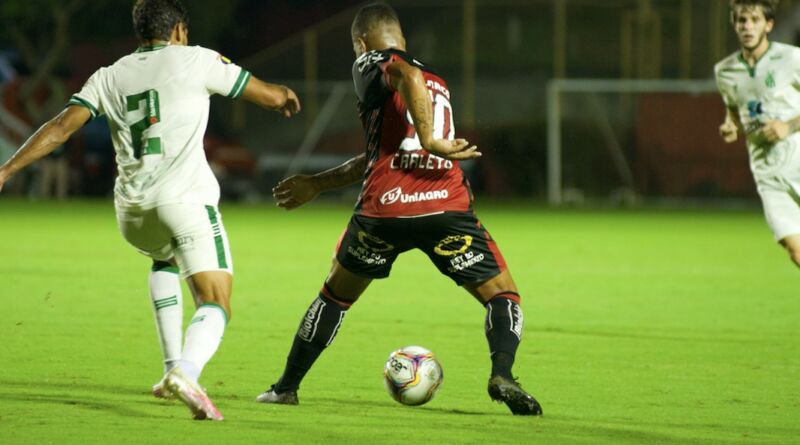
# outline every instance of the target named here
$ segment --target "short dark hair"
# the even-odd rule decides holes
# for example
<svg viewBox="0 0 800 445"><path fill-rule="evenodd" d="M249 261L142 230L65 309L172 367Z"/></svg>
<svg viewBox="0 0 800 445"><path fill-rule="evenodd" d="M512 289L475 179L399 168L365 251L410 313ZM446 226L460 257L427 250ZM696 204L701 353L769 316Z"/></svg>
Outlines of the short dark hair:
<svg viewBox="0 0 800 445"><path fill-rule="evenodd" d="M137 0L133 7L132 14L134 31L139 41L157 40L169 40L174 27L180 23L188 26L188 15L186 9L179 0Z"/></svg>
<svg viewBox="0 0 800 445"><path fill-rule="evenodd" d="M358 37L367 33L378 24L400 24L399 19L394 9L386 3L380 2L368 4L362 7L356 15L352 23L351 30L351 36L354 40Z"/></svg>
<svg viewBox="0 0 800 445"><path fill-rule="evenodd" d="M736 15L736 7L753 8L761 6L766 20L770 21L774 21L775 17L775 11L780 0L730 0L729 5L730 8L731 22L735 24L737 18Z"/></svg>

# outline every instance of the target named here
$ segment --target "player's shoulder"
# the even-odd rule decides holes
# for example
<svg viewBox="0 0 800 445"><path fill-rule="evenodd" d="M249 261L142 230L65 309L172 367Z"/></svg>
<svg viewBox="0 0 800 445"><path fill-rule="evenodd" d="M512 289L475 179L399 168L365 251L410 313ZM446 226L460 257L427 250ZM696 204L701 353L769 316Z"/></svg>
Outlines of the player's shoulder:
<svg viewBox="0 0 800 445"><path fill-rule="evenodd" d="M385 51L372 50L362 54L354 61L353 72L357 72L363 74L367 72L371 69L374 69L384 63L390 61L392 55Z"/></svg>
<svg viewBox="0 0 800 445"><path fill-rule="evenodd" d="M775 60L779 60L783 59L788 60L795 62L800 62L800 48L794 45L778 42L771 42L771 45L769 57Z"/></svg>
<svg viewBox="0 0 800 445"><path fill-rule="evenodd" d="M382 50L374 50L366 52L357 58L354 64L354 71L357 70L362 73L367 71L371 68L380 66L388 62L399 61L403 61L417 68L427 71L433 71L431 67L404 51L393 48Z"/></svg>
<svg viewBox="0 0 800 445"><path fill-rule="evenodd" d="M715 75L727 70L739 68L741 65L740 55L740 51L737 50L724 58L718 62L714 65L714 69Z"/></svg>

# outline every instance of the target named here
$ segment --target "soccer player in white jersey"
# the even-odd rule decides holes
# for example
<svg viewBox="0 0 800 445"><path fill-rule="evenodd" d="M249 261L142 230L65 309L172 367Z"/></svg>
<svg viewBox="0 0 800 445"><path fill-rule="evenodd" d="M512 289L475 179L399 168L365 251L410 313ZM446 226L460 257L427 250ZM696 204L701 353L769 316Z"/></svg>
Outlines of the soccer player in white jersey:
<svg viewBox="0 0 800 445"><path fill-rule="evenodd" d="M740 43L740 50L716 64L715 73L718 88L726 106L726 116L719 133L725 142L733 144L741 133L745 136L750 158L750 166L762 201L766 219L776 238L787 250L793 262L800 268L800 47L769 41L768 36L774 25L774 14L778 0L730 0L731 21Z"/></svg>
<svg viewBox="0 0 800 445"><path fill-rule="evenodd" d="M176 396L190 408L195 419L222 420L222 416L197 381L204 366L216 352L231 314L229 303L232 285L232 264L227 237L218 208L220 189L204 155L203 140L209 114L209 97L213 94L245 99L267 109L277 110L288 117L300 111L298 96L288 88L263 82L217 53L199 46L188 46L187 12L179 0L137 0L133 8L133 24L140 46L135 52L94 73L63 111L36 131L0 169L0 188L15 173L54 150L89 120L103 114L108 118L118 169L115 187L115 206L119 228L127 242L155 261L149 282L165 361L165 376L153 389L156 396ZM181 351L182 307L178 271L186 280L198 308L185 332L185 339Z"/></svg>

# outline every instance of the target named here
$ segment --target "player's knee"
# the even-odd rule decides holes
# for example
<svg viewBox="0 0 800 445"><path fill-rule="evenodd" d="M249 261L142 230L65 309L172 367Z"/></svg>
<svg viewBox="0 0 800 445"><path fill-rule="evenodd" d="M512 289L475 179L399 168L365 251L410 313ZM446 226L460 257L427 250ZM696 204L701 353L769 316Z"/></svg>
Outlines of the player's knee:
<svg viewBox="0 0 800 445"><path fill-rule="evenodd" d="M358 296L354 298L348 297L342 297L337 294L331 286L326 282L320 291L320 295L331 301L339 306L344 310L348 310L357 300Z"/></svg>
<svg viewBox="0 0 800 445"><path fill-rule="evenodd" d="M511 291L503 291L497 293L488 299L487 303L492 301L496 299L503 298L513 301L517 304L521 304L521 296L517 292Z"/></svg>

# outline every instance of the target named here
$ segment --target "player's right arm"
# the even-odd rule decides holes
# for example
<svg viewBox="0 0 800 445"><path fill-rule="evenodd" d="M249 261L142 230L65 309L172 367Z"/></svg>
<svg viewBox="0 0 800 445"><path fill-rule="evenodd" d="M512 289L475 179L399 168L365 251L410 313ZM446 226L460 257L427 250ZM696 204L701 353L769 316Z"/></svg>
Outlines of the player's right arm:
<svg viewBox="0 0 800 445"><path fill-rule="evenodd" d="M294 91L285 86L281 85L272 84L262 81L254 76L251 76L241 96L246 100L267 109L275 110L288 117L298 113L301 108L299 100Z"/></svg>
<svg viewBox="0 0 800 445"><path fill-rule="evenodd" d="M66 142L72 134L84 125L93 116L87 108L80 106L69 106L55 117L43 125L29 138L25 142L13 156L0 167L0 190L2 190L3 184L7 181L16 173L37 160L47 155Z"/></svg>
<svg viewBox="0 0 800 445"><path fill-rule="evenodd" d="M481 156L476 146L470 146L468 141L464 139L447 140L433 138L433 109L431 100L422 71L418 68L411 65L400 57L386 66L387 79L390 86L400 93L413 120L415 129L422 147L432 154L451 160L462 160L475 158Z"/></svg>
<svg viewBox="0 0 800 445"><path fill-rule="evenodd" d="M726 107L726 114L724 122L719 126L720 135L724 142L731 143L737 141L739 131L742 130L742 125L735 110Z"/></svg>
<svg viewBox="0 0 800 445"><path fill-rule="evenodd" d="M295 175L283 180L273 188L273 195L279 207L289 210L296 208L316 198L321 192L355 183L363 179L366 168L366 154L361 154L334 168L312 175Z"/></svg>

